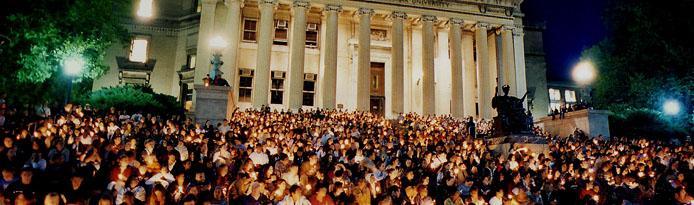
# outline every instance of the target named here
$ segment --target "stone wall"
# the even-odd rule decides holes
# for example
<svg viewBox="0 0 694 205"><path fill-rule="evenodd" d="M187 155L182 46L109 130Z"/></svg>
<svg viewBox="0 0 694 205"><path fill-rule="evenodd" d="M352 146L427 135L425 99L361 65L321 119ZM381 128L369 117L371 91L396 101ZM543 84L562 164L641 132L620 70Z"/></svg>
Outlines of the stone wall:
<svg viewBox="0 0 694 205"><path fill-rule="evenodd" d="M553 119L550 117L543 117L536 121L535 125L554 135L565 137L573 134L576 129L582 130L591 137L596 137L601 135L608 138L610 137L609 124L608 118L609 112L604 110L591 110L587 109L566 113L563 119L559 119L558 115Z"/></svg>

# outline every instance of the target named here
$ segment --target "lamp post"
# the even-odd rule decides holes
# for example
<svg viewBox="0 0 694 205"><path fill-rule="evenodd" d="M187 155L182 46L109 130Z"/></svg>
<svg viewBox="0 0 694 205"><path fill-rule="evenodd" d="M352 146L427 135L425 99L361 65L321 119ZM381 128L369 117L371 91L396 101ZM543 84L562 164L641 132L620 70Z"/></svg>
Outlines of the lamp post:
<svg viewBox="0 0 694 205"><path fill-rule="evenodd" d="M590 99L590 92L588 88L592 84L596 77L596 70L592 62L588 60L583 60L577 64L572 70L572 79L581 87L582 93L586 93L585 95Z"/></svg>
<svg viewBox="0 0 694 205"><path fill-rule="evenodd" d="M212 49L212 58L211 62L212 66L209 73L210 79L210 83L212 83L217 74L220 70L220 68L223 64L223 62L221 58L222 56L222 52L227 45L227 43L224 39L219 36L217 36L210 39L210 45Z"/></svg>
<svg viewBox="0 0 694 205"><path fill-rule="evenodd" d="M85 64L84 60L81 56L75 55L77 56L70 56L64 59L63 60L63 70L65 74L68 78L67 91L64 104L66 105L70 100L73 81L76 75L77 76L81 72Z"/></svg>

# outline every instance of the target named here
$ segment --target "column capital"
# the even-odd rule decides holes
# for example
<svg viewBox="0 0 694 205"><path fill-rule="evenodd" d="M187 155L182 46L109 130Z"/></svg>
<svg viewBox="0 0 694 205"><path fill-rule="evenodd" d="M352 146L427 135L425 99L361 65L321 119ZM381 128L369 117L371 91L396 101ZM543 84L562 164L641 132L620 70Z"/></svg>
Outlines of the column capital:
<svg viewBox="0 0 694 205"><path fill-rule="evenodd" d="M501 28L501 30L506 31L511 31L515 29L516 27L512 25L502 25Z"/></svg>
<svg viewBox="0 0 694 205"><path fill-rule="evenodd" d="M404 12L398 11L393 11L391 15L390 16L391 18L396 19L407 19L408 15Z"/></svg>
<svg viewBox="0 0 694 205"><path fill-rule="evenodd" d="M340 5L326 5L324 9L324 11L329 12L338 12L338 13L342 11L342 6Z"/></svg>
<svg viewBox="0 0 694 205"><path fill-rule="evenodd" d="M277 4L277 0L258 0L258 4L260 5L267 4L273 5L273 6Z"/></svg>
<svg viewBox="0 0 694 205"><path fill-rule="evenodd" d="M464 20L456 18L451 18L450 17L449 22L451 25L456 25L460 26L464 25Z"/></svg>
<svg viewBox="0 0 694 205"><path fill-rule="evenodd" d="M428 15L422 15L421 20L424 22L435 22L437 21L437 17L436 16Z"/></svg>
<svg viewBox="0 0 694 205"><path fill-rule="evenodd" d="M357 13L359 14L357 15L365 15L372 16L374 14L374 10L370 8L359 8Z"/></svg>
<svg viewBox="0 0 694 205"><path fill-rule="evenodd" d="M487 29L487 30L491 28L491 25L488 23L478 22L480 23L475 24L474 28L475 27L477 29L484 28L482 29Z"/></svg>
<svg viewBox="0 0 694 205"><path fill-rule="evenodd" d="M304 0L294 0L292 6L294 8L300 7L304 8L308 8L310 7L310 3L308 1Z"/></svg>

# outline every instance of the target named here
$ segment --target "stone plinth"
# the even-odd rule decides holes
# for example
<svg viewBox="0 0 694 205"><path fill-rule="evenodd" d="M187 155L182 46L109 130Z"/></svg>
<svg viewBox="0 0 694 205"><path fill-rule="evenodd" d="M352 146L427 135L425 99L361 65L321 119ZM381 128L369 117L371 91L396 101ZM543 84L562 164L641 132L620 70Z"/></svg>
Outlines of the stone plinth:
<svg viewBox="0 0 694 205"><path fill-rule="evenodd" d="M511 150L525 150L526 152L540 154L540 153L549 154L549 148L546 140L544 137L536 136L532 134L513 134L507 136L488 138L485 139L486 145L487 143L489 149L494 153L499 154L505 157L509 155Z"/></svg>
<svg viewBox="0 0 694 205"><path fill-rule="evenodd" d="M604 110L594 110L586 109L567 113L566 113L564 118L560 119L558 115L556 115L554 121L551 116L541 118L535 122L535 125L540 127L547 131L553 135L558 135L564 137L574 133L577 128L590 135L590 137L595 137L601 135L605 137L610 137L609 124L608 118L609 112Z"/></svg>
<svg viewBox="0 0 694 205"><path fill-rule="evenodd" d="M234 105L232 94L232 88L227 86L213 86L195 85L194 88L196 93L195 116L195 121L202 124L209 120L214 126L225 119L228 119L233 111Z"/></svg>

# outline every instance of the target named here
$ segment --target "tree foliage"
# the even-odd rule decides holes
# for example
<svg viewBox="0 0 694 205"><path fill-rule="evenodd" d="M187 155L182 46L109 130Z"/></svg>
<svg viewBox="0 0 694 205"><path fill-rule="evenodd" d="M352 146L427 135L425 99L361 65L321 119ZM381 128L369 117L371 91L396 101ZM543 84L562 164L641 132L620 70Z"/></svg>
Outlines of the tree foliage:
<svg viewBox="0 0 694 205"><path fill-rule="evenodd" d="M85 66L76 81L94 79L100 77L108 70L108 66L104 64L104 56L108 48L117 42L127 40L127 32L122 26L121 16L129 14L131 7L131 0L9 0L0 10L4 14L0 21L0 33L9 37L11 41L3 50L0 56L0 78L4 78L3 82L12 83L11 87L33 87L37 89L45 87L53 87L52 83L65 81L56 79L61 77L62 59L71 55L81 55L85 60ZM15 93L10 89L3 89L13 95L21 95L25 93Z"/></svg>
<svg viewBox="0 0 694 205"><path fill-rule="evenodd" d="M660 110L664 99L678 99L684 106L684 115L678 116L681 121L688 119L694 102L692 96L694 89L694 40L691 36L694 32L694 20L690 14L694 7L694 1L688 0L673 0L666 3L654 0L609 0L603 17L608 33L608 37L596 45L584 51L583 58L590 59L597 66L599 74L594 87L594 103L598 108L615 110L616 107L645 108L656 110Z"/></svg>

